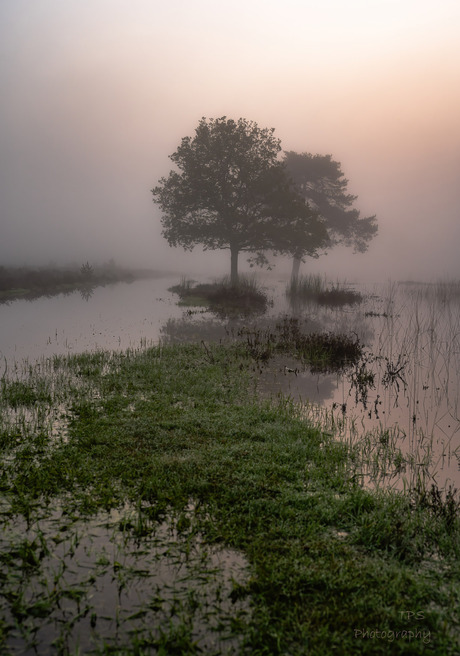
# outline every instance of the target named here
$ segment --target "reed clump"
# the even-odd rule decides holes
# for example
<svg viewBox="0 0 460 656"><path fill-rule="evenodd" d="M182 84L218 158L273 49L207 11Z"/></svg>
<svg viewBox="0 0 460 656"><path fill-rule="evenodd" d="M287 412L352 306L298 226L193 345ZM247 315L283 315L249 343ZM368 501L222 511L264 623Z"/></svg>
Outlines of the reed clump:
<svg viewBox="0 0 460 656"><path fill-rule="evenodd" d="M292 277L286 288L286 295L291 302L313 302L323 306L336 307L361 303L364 297L361 294L343 283L329 284L324 277L311 274L298 277Z"/></svg>

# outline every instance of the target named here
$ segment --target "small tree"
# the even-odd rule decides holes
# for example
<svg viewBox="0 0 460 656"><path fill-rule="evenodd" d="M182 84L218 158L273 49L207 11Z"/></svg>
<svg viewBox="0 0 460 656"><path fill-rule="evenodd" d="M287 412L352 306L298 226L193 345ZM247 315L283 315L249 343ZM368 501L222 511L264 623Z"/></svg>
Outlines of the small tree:
<svg viewBox="0 0 460 656"><path fill-rule="evenodd" d="M90 265L88 261L87 262L83 264L80 268L80 272L81 276L85 281L89 281L93 279L94 274L94 270L92 266Z"/></svg>
<svg viewBox="0 0 460 656"><path fill-rule="evenodd" d="M284 161L287 170L296 188L306 201L318 214L328 234L328 240L323 243L329 247L341 244L353 247L355 252L364 252L367 248L370 241L378 232L375 215L361 218L359 211L353 205L357 197L347 193L348 180L344 177L340 163L333 160L331 155L314 155L307 153L299 154L293 151L284 152ZM310 254L300 242L291 249L293 260L292 276L297 277L301 262L305 256Z"/></svg>
<svg viewBox="0 0 460 656"><path fill-rule="evenodd" d="M224 117L216 119L201 119L193 137L185 137L176 151L170 157L180 171L170 171L168 178L162 178L151 193L162 212L163 235L171 246L180 246L189 251L199 243L206 249L229 249L231 256L231 283L236 284L238 280L238 256L241 251L257 253L255 260L259 263L266 261L262 253L268 249L284 249L279 237L280 230L295 216L301 216L305 222L310 213L301 196L295 191L286 174L285 167L277 158L281 149L280 142L274 135L274 129L260 129L256 123L242 118L236 121Z"/></svg>

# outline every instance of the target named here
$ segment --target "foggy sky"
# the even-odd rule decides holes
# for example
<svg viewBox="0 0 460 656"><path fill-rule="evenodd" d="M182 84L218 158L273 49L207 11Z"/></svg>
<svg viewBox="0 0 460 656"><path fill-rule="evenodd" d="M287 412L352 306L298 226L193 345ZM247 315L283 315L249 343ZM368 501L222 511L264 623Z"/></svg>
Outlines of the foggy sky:
<svg viewBox="0 0 460 656"><path fill-rule="evenodd" d="M329 154L340 163L363 216L376 213L380 232L365 255L352 255L351 250L338 249L302 269L353 279L459 277L460 215L460 3L456 0L247 0L222 1L190 0L2 0L0 7L0 77L2 100L0 107L0 264L38 264L114 260L132 265L229 272L229 256L225 250L198 257L168 247L161 235L158 211L149 191L172 167L170 156L185 135L192 135L201 117L243 117L274 129L285 150Z"/></svg>

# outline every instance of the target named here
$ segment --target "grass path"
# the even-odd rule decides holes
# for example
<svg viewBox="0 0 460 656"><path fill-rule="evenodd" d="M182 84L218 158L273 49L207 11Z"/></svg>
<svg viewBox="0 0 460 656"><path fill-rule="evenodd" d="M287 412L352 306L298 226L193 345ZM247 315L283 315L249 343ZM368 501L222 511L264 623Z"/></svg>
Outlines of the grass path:
<svg viewBox="0 0 460 656"><path fill-rule="evenodd" d="M359 445L349 447L301 419L290 401L261 402L256 395L251 356L241 345L181 345L120 354L100 353L58 359L20 381L1 381L1 520L5 528L0 559L0 643L5 653L23 653L48 623L59 653L78 653L78 627L89 622L94 634L93 653L145 654L246 653L254 655L341 654L460 654L460 524L455 497L442 500L435 494L403 494L364 491L358 483ZM170 628L157 624L151 586L145 588L143 623L135 635L98 632L97 609L90 604L100 571L118 578L124 567L121 553L130 554L129 582L149 579L138 550L144 547L147 562L166 522L172 527L171 540L182 554L200 544L206 549L230 549L248 562L247 575L214 590L215 596L225 594L226 640L203 651L209 631L219 632L219 622L210 629L212 612L203 613L203 606L213 601L192 595L211 577L209 564L193 565L187 607L168 604ZM111 525L112 542L118 539L116 560L108 554L106 566L94 565L93 579L78 587L81 595L57 631L56 611L65 596L48 564L59 543L55 533L76 530L84 535L82 520L118 511ZM60 529L35 519L55 511ZM21 618L28 621L28 635L20 634ZM20 534L22 526L36 527L33 535ZM42 586L31 602L31 584ZM70 567L71 560L60 554L62 568ZM200 610L199 623L188 622Z"/></svg>

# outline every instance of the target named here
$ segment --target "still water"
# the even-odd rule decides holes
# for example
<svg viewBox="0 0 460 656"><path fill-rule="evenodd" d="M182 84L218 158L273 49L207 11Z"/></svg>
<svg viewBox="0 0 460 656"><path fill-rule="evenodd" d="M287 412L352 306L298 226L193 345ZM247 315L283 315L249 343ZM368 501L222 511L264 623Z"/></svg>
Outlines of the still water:
<svg viewBox="0 0 460 656"><path fill-rule="evenodd" d="M442 488L460 487L460 296L443 286L388 283L371 287L354 285L363 297L362 303L337 307L326 307L311 303L291 305L284 293L286 281L270 275L260 280L272 302L263 316L228 319L219 318L202 308L185 308L177 305L178 297L167 289L180 281L177 276L137 281L95 288L91 295L82 296L79 292L31 301L20 300L0 305L0 376L7 367L8 374L20 373L22 366L53 355L105 349L118 350L142 348L159 341L172 342L229 338L241 325L264 328L286 316L295 316L305 331L325 331L357 336L366 349L362 361L343 371L313 373L290 357L277 357L261 370L258 386L264 396L289 395L301 408L305 415L327 426L342 438L351 442L367 434L369 441L381 445L380 459L385 459L389 443L398 448L410 471L390 463L383 484L400 488L419 479L429 486L432 482Z"/></svg>
<svg viewBox="0 0 460 656"><path fill-rule="evenodd" d="M33 300L16 300L6 304L0 304L0 359L7 359L9 366L20 365L23 360L33 361L43 357L103 349L118 350L137 348L146 343L158 342L161 328L168 319L182 316L183 312L177 305L177 296L167 291L170 286L178 283L178 277L141 280L130 283L121 283L95 288L90 296L83 296L79 291L50 297L43 297Z"/></svg>
<svg viewBox="0 0 460 656"><path fill-rule="evenodd" d="M327 427L337 436L351 443L359 441L368 443L369 460L364 470L363 483L373 487L377 485L402 489L419 485L429 489L433 484L444 490L460 487L460 296L458 286L387 283L370 288L354 286L363 296L363 303L339 308L321 308L314 304L294 308L306 327L357 336L366 349L359 362L340 372L323 372L314 374L308 370L297 370L295 361L281 360L277 365L268 367L261 376L261 389L290 395L303 410L304 415Z"/></svg>

